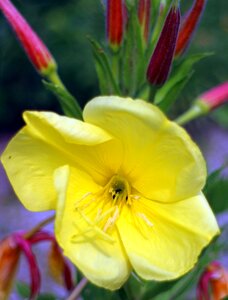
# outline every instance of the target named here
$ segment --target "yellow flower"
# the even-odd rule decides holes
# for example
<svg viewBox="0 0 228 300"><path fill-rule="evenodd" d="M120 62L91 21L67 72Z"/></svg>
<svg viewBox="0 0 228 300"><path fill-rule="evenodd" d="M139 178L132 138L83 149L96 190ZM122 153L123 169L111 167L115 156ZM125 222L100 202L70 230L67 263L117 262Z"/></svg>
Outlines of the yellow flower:
<svg viewBox="0 0 228 300"><path fill-rule="evenodd" d="M141 277L147 280L169 280L181 276L193 267L201 251L219 231L215 218L201 190L205 183L206 173L205 163L200 151L184 130L173 122L169 121L159 109L152 105L139 100L134 101L128 98L110 97L98 97L89 102L84 109L84 122L48 112L24 112L26 125L10 142L2 157L2 161L11 182L19 198L28 209L35 211L56 209L55 231L58 241L65 253L90 281L100 286L113 290L119 288L127 279L132 269Z"/></svg>

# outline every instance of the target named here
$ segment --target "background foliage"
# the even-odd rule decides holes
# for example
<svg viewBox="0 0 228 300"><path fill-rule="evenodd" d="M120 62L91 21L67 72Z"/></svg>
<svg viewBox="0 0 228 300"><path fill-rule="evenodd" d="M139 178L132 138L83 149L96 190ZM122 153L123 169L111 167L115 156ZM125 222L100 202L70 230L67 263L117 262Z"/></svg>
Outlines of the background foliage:
<svg viewBox="0 0 228 300"><path fill-rule="evenodd" d="M88 34L101 41L105 39L104 13L99 0L68 0L64 1L56 0L32 0L28 2L16 0L15 4L48 46L58 63L61 76L69 89L83 105L86 101L99 93L91 49L87 38ZM1 15L0 20L0 106L0 124L1 132L14 130L20 127L22 123L21 118L22 111L27 109L50 110L60 110L53 96L43 88L40 79L31 66L3 17ZM228 0L209 0L200 26L189 51L193 53L212 51L214 55L205 59L197 65L195 74L186 88L184 95L179 102L180 110L184 109L190 100L203 91L222 81L226 80L228 65L227 55L228 43L227 35L228 29ZM228 127L228 108L224 108L214 114L217 120ZM191 5L192 0L182 1L183 12Z"/></svg>

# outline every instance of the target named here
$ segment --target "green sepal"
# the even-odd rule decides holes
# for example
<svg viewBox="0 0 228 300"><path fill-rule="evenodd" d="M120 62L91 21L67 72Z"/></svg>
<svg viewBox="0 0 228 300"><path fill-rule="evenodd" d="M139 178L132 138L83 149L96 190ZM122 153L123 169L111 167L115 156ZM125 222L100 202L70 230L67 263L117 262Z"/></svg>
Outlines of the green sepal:
<svg viewBox="0 0 228 300"><path fill-rule="evenodd" d="M124 58L122 62L122 71L123 77L122 75L124 94L134 97L138 90L145 80L145 76L146 64L144 52L144 42L140 25L135 7L134 7L129 10L128 19L128 23L125 42L124 41L123 56Z"/></svg>
<svg viewBox="0 0 228 300"><path fill-rule="evenodd" d="M83 120L82 119L82 113L81 109L76 100L65 88L57 84L53 84L44 80L42 81L47 90L51 91L58 99L61 107L65 115L69 117L72 117Z"/></svg>
<svg viewBox="0 0 228 300"><path fill-rule="evenodd" d="M100 90L102 95L111 95L115 94L116 95L120 95L120 91L111 68L107 55L102 47L98 42L93 39L89 37L88 38L91 45L95 62L95 65L99 82Z"/></svg>
<svg viewBox="0 0 228 300"><path fill-rule="evenodd" d="M174 68L173 73L170 78L166 83L165 85L160 88L156 94L155 100L155 104L159 106L162 110L166 112L175 102L185 86L191 77L194 72L193 66L196 63L207 57L212 55L214 53L202 53L198 54L195 54L190 56L186 58L179 64Z"/></svg>

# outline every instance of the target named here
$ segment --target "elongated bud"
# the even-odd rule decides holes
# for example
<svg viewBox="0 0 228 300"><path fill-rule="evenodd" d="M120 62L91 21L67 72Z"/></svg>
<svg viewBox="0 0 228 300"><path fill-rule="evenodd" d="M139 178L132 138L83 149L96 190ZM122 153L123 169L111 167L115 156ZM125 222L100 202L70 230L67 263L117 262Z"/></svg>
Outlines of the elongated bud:
<svg viewBox="0 0 228 300"><path fill-rule="evenodd" d="M73 284L71 276L71 271L69 266L66 260L63 256L61 251L57 244L58 243L52 243L49 253L48 257L48 261L50 273L57 283L58 283L65 286L68 291L72 290L73 286Z"/></svg>
<svg viewBox="0 0 228 300"><path fill-rule="evenodd" d="M224 299L224 297L228 296L228 272L219 262L213 261L215 262L210 263L202 274L199 280L199 282L197 286L197 300L211 299L215 300L219 300Z"/></svg>
<svg viewBox="0 0 228 300"><path fill-rule="evenodd" d="M206 5L206 0L195 0L193 6L184 18L179 31L176 48L175 52L175 56L177 56L181 55L185 51L189 44L191 40L201 16L202 16L204 9Z"/></svg>
<svg viewBox="0 0 228 300"><path fill-rule="evenodd" d="M0 8L19 39L27 55L38 72L43 75L47 75L56 69L56 64L54 59L47 48L41 40L26 21L24 18L9 0L0 0Z"/></svg>
<svg viewBox="0 0 228 300"><path fill-rule="evenodd" d="M124 16L125 14L123 0L107 0L106 24L107 28L107 37L110 47L115 51L117 51L122 43L124 32Z"/></svg>
<svg viewBox="0 0 228 300"><path fill-rule="evenodd" d="M0 242L0 300L4 300L8 299L14 280L17 269L20 256L20 250L18 246L13 237L14 236L10 236L1 241Z"/></svg>
<svg viewBox="0 0 228 300"><path fill-rule="evenodd" d="M151 4L151 0L139 0L138 11L138 16L139 20L142 30L143 35L146 42L148 41L150 25Z"/></svg>
<svg viewBox="0 0 228 300"><path fill-rule="evenodd" d="M30 243L34 244L47 241L51 242L51 245L50 250L48 254L48 264L50 273L54 280L58 283L65 286L65 288L69 291L71 291L74 286L73 283L71 270L68 262L64 256L63 257L62 251L59 247L53 235L45 231L39 231L29 239Z"/></svg>
<svg viewBox="0 0 228 300"><path fill-rule="evenodd" d="M39 294L41 283L40 271L39 270L35 256L32 251L31 245L29 241L25 239L24 238L22 234L16 234L15 233L14 238L18 246L24 254L27 260L30 272L30 281L31 279L30 286L30 300L36 299L37 295Z"/></svg>
<svg viewBox="0 0 228 300"><path fill-rule="evenodd" d="M156 46L151 58L147 71L147 80L152 84L156 85L160 85L164 84L168 77L171 67L177 38L180 22L180 14L179 1L174 1L170 9L165 21L163 28Z"/></svg>
<svg viewBox="0 0 228 300"><path fill-rule="evenodd" d="M206 112L213 110L227 102L228 102L228 82L225 82L209 90L202 94L196 99L195 104L198 105L205 106L205 109L208 111Z"/></svg>

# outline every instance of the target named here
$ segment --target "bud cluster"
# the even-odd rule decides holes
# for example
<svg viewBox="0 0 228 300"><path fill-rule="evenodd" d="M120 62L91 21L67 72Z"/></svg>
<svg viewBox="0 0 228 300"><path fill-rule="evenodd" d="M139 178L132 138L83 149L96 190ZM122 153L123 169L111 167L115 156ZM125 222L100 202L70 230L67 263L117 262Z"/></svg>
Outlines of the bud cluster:
<svg viewBox="0 0 228 300"><path fill-rule="evenodd" d="M22 254L25 256L28 264L30 275L30 299L35 299L39 293L41 284L41 279L40 272L37 261L32 249L32 246L38 243L47 241L51 242L51 246L48 258L50 273L55 280L65 286L68 291L71 291L73 287L72 274L68 262L64 257L53 235L44 231L38 231L28 237L26 233L14 233L0 242L0 299L4 300L7 299L13 286L16 273L18 268L18 264Z"/></svg>

